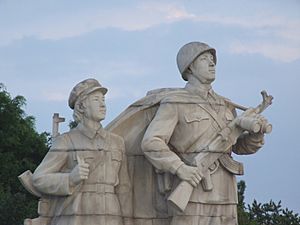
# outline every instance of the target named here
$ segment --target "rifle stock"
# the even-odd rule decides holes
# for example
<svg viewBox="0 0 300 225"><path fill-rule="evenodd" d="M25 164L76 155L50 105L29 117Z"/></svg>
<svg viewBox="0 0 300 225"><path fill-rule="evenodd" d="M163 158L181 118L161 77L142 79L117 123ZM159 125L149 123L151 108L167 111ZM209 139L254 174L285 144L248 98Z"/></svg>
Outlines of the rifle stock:
<svg viewBox="0 0 300 225"><path fill-rule="evenodd" d="M182 212L184 211L187 205L193 191L193 186L186 181L182 181L171 194L168 198L168 201L173 207Z"/></svg>

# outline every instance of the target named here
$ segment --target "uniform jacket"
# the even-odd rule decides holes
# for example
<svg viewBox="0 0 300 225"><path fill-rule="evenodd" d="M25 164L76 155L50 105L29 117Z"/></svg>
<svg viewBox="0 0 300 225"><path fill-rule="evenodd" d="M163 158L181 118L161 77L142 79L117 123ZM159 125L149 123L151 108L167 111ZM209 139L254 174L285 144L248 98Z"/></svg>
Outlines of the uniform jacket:
<svg viewBox="0 0 300 225"><path fill-rule="evenodd" d="M181 94L170 95L163 99L155 115L145 133L142 143L142 149L147 158L155 168L161 171L176 174L177 169L184 163L188 165L192 165L193 158L198 152L203 151L210 141L215 137L218 132L234 119L236 113L234 109L225 98L218 95L212 90L208 91L200 90L188 85ZM194 189L190 201L208 204L237 204L237 193L235 176L226 168L217 161L210 167L211 176L214 187L212 191L205 191L201 185ZM264 140L248 134L244 134L238 139L237 144L233 146L232 151L237 154L250 154L255 153L262 145ZM218 121L214 118L218 117Z"/></svg>
<svg viewBox="0 0 300 225"><path fill-rule="evenodd" d="M89 130L80 124L75 128L68 132L59 136L55 139L51 148L41 163L35 171L33 175L33 185L42 193L49 196L54 199L51 208L53 214L62 216L67 215L101 215L132 216L132 211L130 201L127 196L130 194L130 184L128 179L127 164L124 147L124 142L122 138L107 131L102 128L96 131ZM77 156L90 164L90 173L88 179L75 187L71 187L69 183L69 175L72 170L77 164Z"/></svg>

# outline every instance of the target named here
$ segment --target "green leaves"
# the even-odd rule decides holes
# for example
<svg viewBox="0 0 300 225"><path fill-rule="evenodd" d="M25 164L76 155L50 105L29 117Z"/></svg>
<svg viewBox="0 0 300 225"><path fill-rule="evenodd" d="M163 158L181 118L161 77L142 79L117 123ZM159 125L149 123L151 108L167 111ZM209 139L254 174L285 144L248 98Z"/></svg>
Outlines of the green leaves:
<svg viewBox="0 0 300 225"><path fill-rule="evenodd" d="M34 124L35 121L33 116L27 116L22 108L26 103L24 96L17 96L13 99L6 90L3 84L0 84L0 213L0 220L2 225L23 224L23 219L37 216L37 199L25 190L17 178L20 174L29 169L33 171L40 162L48 150L49 146L49 134L45 133L39 134L35 131Z"/></svg>
<svg viewBox="0 0 300 225"><path fill-rule="evenodd" d="M239 199L238 210L239 225L300 225L300 218L299 214L287 209L283 209L280 201L277 203L271 200L267 203L258 203L255 199L251 205L245 206L244 198L244 194L246 186L245 181L240 181L238 184L238 195Z"/></svg>

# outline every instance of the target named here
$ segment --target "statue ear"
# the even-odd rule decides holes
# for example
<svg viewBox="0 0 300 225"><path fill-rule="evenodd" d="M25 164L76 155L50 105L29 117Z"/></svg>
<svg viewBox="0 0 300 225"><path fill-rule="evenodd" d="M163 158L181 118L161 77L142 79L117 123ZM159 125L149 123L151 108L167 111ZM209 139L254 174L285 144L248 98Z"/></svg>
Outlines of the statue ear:
<svg viewBox="0 0 300 225"><path fill-rule="evenodd" d="M78 110L80 113L84 113L84 109L86 108L85 102L84 101L80 101L78 104Z"/></svg>
<svg viewBox="0 0 300 225"><path fill-rule="evenodd" d="M191 64L185 71L185 73L184 71L186 78L187 76L187 81L189 79L189 75L190 76L193 74L191 69L190 66L191 68Z"/></svg>
<svg viewBox="0 0 300 225"><path fill-rule="evenodd" d="M195 59L189 66L187 69L188 73L193 74L193 70L195 69Z"/></svg>
<svg viewBox="0 0 300 225"><path fill-rule="evenodd" d="M186 74L192 74L192 72L191 68L192 64L186 69Z"/></svg>

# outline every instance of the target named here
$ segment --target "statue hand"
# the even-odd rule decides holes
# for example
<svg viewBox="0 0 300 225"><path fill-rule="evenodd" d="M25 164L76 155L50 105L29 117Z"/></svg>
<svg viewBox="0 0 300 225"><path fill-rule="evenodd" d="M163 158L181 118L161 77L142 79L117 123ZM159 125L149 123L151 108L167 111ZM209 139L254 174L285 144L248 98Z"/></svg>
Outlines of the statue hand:
<svg viewBox="0 0 300 225"><path fill-rule="evenodd" d="M268 123L267 119L262 115L254 112L250 114L247 114L245 111L245 113L238 117L237 116L236 123L237 125L242 128L251 133L259 133L263 134L266 133L270 133L272 130L272 125Z"/></svg>
<svg viewBox="0 0 300 225"><path fill-rule="evenodd" d="M183 165L179 167L176 173L177 176L182 180L186 181L192 185L193 187L197 187L197 186L200 182L201 181L203 176L197 167L190 166L183 164Z"/></svg>
<svg viewBox="0 0 300 225"><path fill-rule="evenodd" d="M84 160L77 157L78 164L74 167L69 176L70 185L73 186L77 185L83 180L84 180L88 179L89 171L89 164L85 163Z"/></svg>

